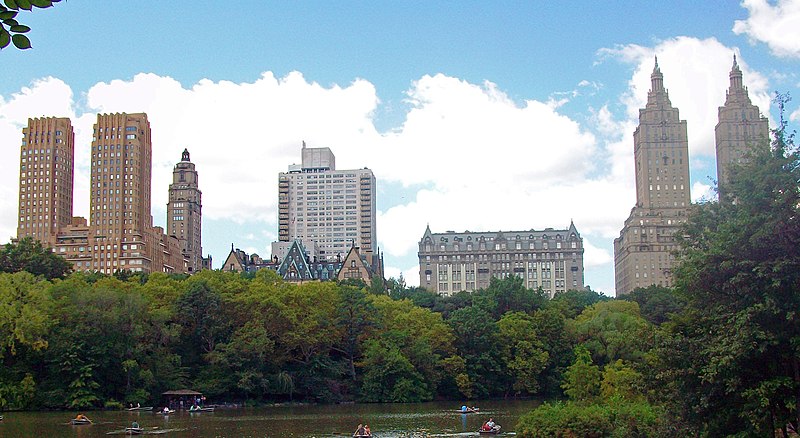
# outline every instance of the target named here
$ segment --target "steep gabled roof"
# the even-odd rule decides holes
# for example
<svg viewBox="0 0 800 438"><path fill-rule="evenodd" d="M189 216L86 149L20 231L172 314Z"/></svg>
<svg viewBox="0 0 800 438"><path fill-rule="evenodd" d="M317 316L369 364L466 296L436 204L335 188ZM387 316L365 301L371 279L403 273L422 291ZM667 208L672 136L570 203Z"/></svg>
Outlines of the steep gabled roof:
<svg viewBox="0 0 800 438"><path fill-rule="evenodd" d="M286 280L291 281L306 281L314 279L308 261L308 257L303 247L298 240L292 242L286 255L277 270L278 274Z"/></svg>

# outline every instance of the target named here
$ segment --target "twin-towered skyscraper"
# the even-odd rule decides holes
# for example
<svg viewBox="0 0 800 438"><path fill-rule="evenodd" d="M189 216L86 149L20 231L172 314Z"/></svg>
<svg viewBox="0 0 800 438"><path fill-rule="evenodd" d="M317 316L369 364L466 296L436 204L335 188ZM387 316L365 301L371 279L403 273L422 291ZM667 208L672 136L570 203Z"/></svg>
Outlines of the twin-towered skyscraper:
<svg viewBox="0 0 800 438"><path fill-rule="evenodd" d="M202 268L202 249L200 244L201 202L194 165L190 163L188 151L184 151L181 162L176 166L169 196L167 235L161 227L154 226L151 213L152 147L150 125L145 113L98 114L91 143L90 209L88 218L73 217L74 133L69 118L30 118L21 142L19 208L17 238L32 236L74 264L75 270L111 273L121 270L137 272L193 272Z"/></svg>
<svg viewBox="0 0 800 438"><path fill-rule="evenodd" d="M614 240L616 294L621 295L629 293L636 288L653 285L672 286L672 270L675 262L674 251L678 249L675 235L686 218L690 201L690 190L687 122L680 119L678 109L673 107L663 83L663 76L656 60L646 107L640 110L639 125L634 133L634 158L637 201L624 225L619 238ZM752 104L742 81L742 73L734 56L725 105L719 108L719 122L716 127L716 149L719 192L723 197L732 164L741 161L753 147L768 147L768 120L761 116L758 107Z"/></svg>

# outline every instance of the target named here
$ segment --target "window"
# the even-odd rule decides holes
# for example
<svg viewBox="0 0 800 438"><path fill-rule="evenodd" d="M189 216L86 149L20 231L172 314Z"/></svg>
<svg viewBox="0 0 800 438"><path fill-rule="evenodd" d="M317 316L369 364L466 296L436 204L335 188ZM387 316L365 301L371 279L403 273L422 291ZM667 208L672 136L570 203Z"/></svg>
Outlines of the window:
<svg viewBox="0 0 800 438"><path fill-rule="evenodd" d="M136 134L127 134L126 137L126 139L134 139L136 138Z"/></svg>

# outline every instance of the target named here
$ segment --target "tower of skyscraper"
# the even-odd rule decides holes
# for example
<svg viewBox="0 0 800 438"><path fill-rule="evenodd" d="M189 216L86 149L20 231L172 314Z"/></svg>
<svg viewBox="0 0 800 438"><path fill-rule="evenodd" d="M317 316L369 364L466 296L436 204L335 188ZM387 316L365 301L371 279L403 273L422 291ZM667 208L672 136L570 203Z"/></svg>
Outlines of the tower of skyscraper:
<svg viewBox="0 0 800 438"><path fill-rule="evenodd" d="M202 269L201 223L202 213L202 203L201 199L202 193L198 187L198 174L195 168L195 164L190 161L190 154L185 148L180 162L176 164L173 170L173 180L169 187L169 195L167 207L167 235L176 236L181 243L181 249L188 262L188 272L192 273Z"/></svg>
<svg viewBox="0 0 800 438"><path fill-rule="evenodd" d="M717 171L717 178L720 200L724 200L725 185L729 182L731 165L742 162L754 147L764 147L768 146L769 127L767 118L762 116L757 106L751 103L747 89L743 84L741 70L734 55L733 65L729 75L730 83L724 106L719 107L718 114L718 122L715 128Z"/></svg>
<svg viewBox="0 0 800 438"><path fill-rule="evenodd" d="M680 119L678 109L672 106L656 59L646 106L639 113L639 124L634 133L634 152L636 195L636 202L618 238L614 242L616 294L629 294L634 288L654 285L671 286L672 278L671 274L676 246L675 235L680 225L685 221L690 201L690 190L687 122Z"/></svg>
<svg viewBox="0 0 800 438"><path fill-rule="evenodd" d="M71 223L73 208L74 149L74 134L70 119L50 117L28 119L28 126L22 129L20 159L20 181L17 238L31 237L50 247L54 244L59 229Z"/></svg>
<svg viewBox="0 0 800 438"><path fill-rule="evenodd" d="M53 248L55 252L74 264L75 270L100 272L109 274L122 270L137 272L189 272L189 259L185 257L179 237L165 234L162 227L153 226L151 207L152 144L150 127L146 113L98 114L94 127L90 157L91 176L89 188L89 219L72 216L73 204L74 133L69 118L51 118L29 119L28 126L23 129L20 158L20 195L17 239L30 236ZM198 190L195 209L197 214L191 223L194 230L199 229L200 211ZM200 251L199 241L193 240L191 246ZM196 171L193 178L196 189Z"/></svg>
<svg viewBox="0 0 800 438"><path fill-rule="evenodd" d="M637 288L655 285L671 287L677 246L675 235L686 219L690 202L689 160L686 122L679 119L678 109L672 107L666 90L663 86L663 77L656 60L646 107L640 110L639 125L634 133L634 154L637 201L614 244L616 293L623 296ZM725 185L729 183L731 166L746 159L747 153L758 147L768 147L768 122L760 113L758 107L752 104L742 81L742 73L734 55L732 70L729 75L730 83L724 106L719 107L719 121L715 128L719 199L724 202Z"/></svg>

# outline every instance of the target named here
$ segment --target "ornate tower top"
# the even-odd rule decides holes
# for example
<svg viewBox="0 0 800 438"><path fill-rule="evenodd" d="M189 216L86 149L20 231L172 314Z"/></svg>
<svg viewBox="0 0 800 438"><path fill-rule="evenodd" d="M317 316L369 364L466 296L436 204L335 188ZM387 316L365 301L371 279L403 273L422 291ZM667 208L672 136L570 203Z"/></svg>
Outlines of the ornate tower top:
<svg viewBox="0 0 800 438"><path fill-rule="evenodd" d="M653 71L651 75L651 91L654 92L659 91L663 91L664 87L663 86L663 75L660 70L656 55L655 60L655 65Z"/></svg>
<svg viewBox="0 0 800 438"><path fill-rule="evenodd" d="M731 71L729 75L730 79L730 88L729 92L736 90L743 89L742 77L742 73L739 67L737 61L736 56L734 53L733 61L733 65Z"/></svg>
<svg viewBox="0 0 800 438"><path fill-rule="evenodd" d="M184 152L183 150L181 161L186 161L186 162L190 161L190 155L188 151L188 149L184 149Z"/></svg>

